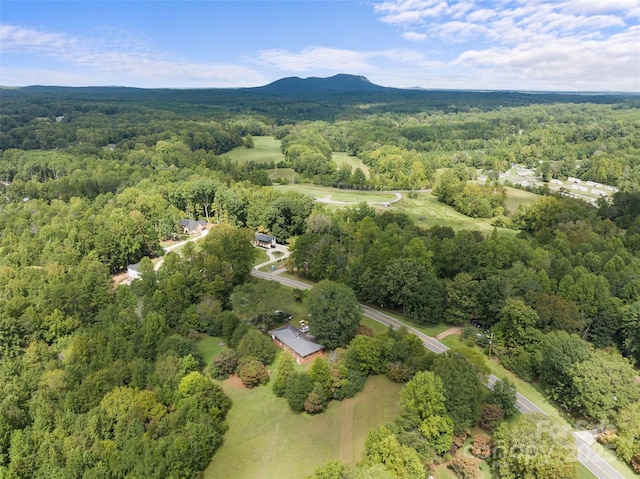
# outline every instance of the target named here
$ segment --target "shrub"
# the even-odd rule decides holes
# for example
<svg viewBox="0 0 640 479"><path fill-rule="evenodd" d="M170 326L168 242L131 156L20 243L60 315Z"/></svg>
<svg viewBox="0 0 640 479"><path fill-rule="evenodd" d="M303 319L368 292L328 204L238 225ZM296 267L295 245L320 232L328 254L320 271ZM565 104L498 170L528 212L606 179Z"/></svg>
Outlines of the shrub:
<svg viewBox="0 0 640 479"><path fill-rule="evenodd" d="M478 460L469 456L456 455L451 461L448 466L456 475L458 478L465 479L476 479L480 477L480 472L478 466Z"/></svg>
<svg viewBox="0 0 640 479"><path fill-rule="evenodd" d="M297 412L303 412L305 409L305 403L313 389L312 383L308 375L303 372L293 372L289 378L286 389L285 395L292 411Z"/></svg>
<svg viewBox="0 0 640 479"><path fill-rule="evenodd" d="M316 414L321 412L325 409L325 404L320 394L319 395L316 391L312 391L309 395L307 399L304 403L304 409L307 413L312 414Z"/></svg>
<svg viewBox="0 0 640 479"><path fill-rule="evenodd" d="M238 357L235 351L231 349L226 349L214 358L212 365L212 376L218 379L226 379L230 375L234 373L238 365Z"/></svg>
<svg viewBox="0 0 640 479"><path fill-rule="evenodd" d="M245 387L250 388L267 383L269 379L269 376L264 364L255 358L247 357L249 358L243 358L239 362L237 369L237 373Z"/></svg>
<svg viewBox="0 0 640 479"><path fill-rule="evenodd" d="M496 424L504 419L504 412L502 408L497 404L485 403L482 407L481 417L479 421L479 426L486 430L492 430L496 425Z"/></svg>
<svg viewBox="0 0 640 479"><path fill-rule="evenodd" d="M239 357L254 357L261 361L264 364L271 364L275 356L276 348L269 337L257 330L252 328L247 331L240 341L236 349L237 353Z"/></svg>

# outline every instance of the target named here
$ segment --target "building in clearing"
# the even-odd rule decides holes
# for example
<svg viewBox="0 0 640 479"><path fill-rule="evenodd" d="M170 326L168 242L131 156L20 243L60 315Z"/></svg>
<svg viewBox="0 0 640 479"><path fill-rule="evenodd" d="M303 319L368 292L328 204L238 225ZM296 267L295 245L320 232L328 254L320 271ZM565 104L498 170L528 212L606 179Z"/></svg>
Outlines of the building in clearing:
<svg viewBox="0 0 640 479"><path fill-rule="evenodd" d="M265 248L276 248L276 237L272 236L262 233L255 233L254 245Z"/></svg>
<svg viewBox="0 0 640 479"><path fill-rule="evenodd" d="M323 352L324 346L316 343L313 338L306 334L301 332L298 328L288 325L269 332L275 344L282 349L288 352L292 355L298 364L304 364L312 361L317 357L322 356Z"/></svg>
<svg viewBox="0 0 640 479"><path fill-rule="evenodd" d="M129 264L127 267L127 273L130 280L139 279L141 278L140 265L140 263L136 263L134 264Z"/></svg>
<svg viewBox="0 0 640 479"><path fill-rule="evenodd" d="M189 219L182 219L180 222L181 227L184 234L192 235L200 233L207 228L207 222L203 220L198 221Z"/></svg>

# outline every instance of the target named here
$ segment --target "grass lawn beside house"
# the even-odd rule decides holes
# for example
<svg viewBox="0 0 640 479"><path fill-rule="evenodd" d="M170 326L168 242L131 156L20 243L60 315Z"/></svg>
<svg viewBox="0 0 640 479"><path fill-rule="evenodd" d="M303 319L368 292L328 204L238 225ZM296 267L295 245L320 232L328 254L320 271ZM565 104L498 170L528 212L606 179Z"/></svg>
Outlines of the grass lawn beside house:
<svg viewBox="0 0 640 479"><path fill-rule="evenodd" d="M394 383L382 375L368 378L363 391L353 398L340 402L332 401L324 413L314 416L292 413L285 399L276 397L272 392L269 385L250 390L243 387L237 379L231 379L221 383L224 390L233 400L233 406L227 417L228 431L224 437L224 444L217 452L204 474L205 479L226 479L249 478L274 479L302 479L313 472L315 468L330 460L339 459L348 464L354 464L360 460L364 450L364 442L369 430L389 421L399 413L399 392L402 385Z"/></svg>

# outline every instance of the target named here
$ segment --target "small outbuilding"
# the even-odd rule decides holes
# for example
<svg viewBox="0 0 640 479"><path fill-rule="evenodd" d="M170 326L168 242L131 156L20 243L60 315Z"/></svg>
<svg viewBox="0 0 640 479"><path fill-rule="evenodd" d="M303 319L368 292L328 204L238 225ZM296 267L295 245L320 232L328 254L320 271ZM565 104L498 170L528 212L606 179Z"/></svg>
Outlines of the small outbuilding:
<svg viewBox="0 0 640 479"><path fill-rule="evenodd" d="M255 233L254 245L256 246L266 248L276 248L276 237L262 233Z"/></svg>
<svg viewBox="0 0 640 479"><path fill-rule="evenodd" d="M318 343L310 336L302 332L294 326L288 325L269 332L275 344L282 349L290 353L299 365L304 364L312 361L323 354L324 346Z"/></svg>

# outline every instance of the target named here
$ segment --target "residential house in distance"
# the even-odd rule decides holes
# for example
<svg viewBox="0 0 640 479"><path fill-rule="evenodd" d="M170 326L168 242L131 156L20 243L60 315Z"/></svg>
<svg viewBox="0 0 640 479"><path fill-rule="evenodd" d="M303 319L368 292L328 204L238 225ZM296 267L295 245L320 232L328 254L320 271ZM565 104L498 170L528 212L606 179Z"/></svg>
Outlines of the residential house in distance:
<svg viewBox="0 0 640 479"><path fill-rule="evenodd" d="M324 346L319 344L310 336L302 332L294 326L288 325L268 332L277 346L291 354L299 365L313 361L317 357L322 356L323 352Z"/></svg>
<svg viewBox="0 0 640 479"><path fill-rule="evenodd" d="M255 233L254 245L256 246L266 248L276 248L276 237L262 233Z"/></svg>
<svg viewBox="0 0 640 479"><path fill-rule="evenodd" d="M141 277L140 267L140 263L136 263L134 264L129 264L127 267L127 274L130 280L140 279Z"/></svg>
<svg viewBox="0 0 640 479"><path fill-rule="evenodd" d="M189 235L198 234L207 229L207 222L203 220L197 220L199 221L188 219L181 219L180 223L183 233Z"/></svg>

